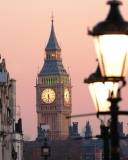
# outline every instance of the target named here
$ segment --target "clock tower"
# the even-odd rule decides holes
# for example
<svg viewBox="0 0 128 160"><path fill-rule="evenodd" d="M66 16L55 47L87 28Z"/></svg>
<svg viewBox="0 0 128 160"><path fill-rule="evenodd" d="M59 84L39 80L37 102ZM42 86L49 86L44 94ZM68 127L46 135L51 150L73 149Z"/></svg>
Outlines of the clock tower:
<svg viewBox="0 0 128 160"><path fill-rule="evenodd" d="M63 139L67 138L69 134L68 129L68 128L71 124L71 120L70 119L66 119L66 115L67 116L71 115L71 103L72 99L71 88L71 80L63 65L62 60L61 53L61 49L57 41L56 36L54 30L53 19L52 17L52 21L50 37L45 49L45 55L43 67L38 75L36 83L36 104L37 120L38 136L39 134L41 125L45 124L50 126L50 139L54 140Z"/></svg>

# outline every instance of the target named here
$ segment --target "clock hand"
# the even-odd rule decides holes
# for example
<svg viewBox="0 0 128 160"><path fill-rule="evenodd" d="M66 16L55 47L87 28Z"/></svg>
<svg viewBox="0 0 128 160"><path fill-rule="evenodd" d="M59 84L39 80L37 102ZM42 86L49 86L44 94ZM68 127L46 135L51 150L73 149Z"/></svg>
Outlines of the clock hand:
<svg viewBox="0 0 128 160"><path fill-rule="evenodd" d="M50 96L48 93L48 102L51 101Z"/></svg>
<svg viewBox="0 0 128 160"><path fill-rule="evenodd" d="M48 103L49 101L49 94L47 95L48 97Z"/></svg>
<svg viewBox="0 0 128 160"><path fill-rule="evenodd" d="M48 98L51 100L51 97Z"/></svg>

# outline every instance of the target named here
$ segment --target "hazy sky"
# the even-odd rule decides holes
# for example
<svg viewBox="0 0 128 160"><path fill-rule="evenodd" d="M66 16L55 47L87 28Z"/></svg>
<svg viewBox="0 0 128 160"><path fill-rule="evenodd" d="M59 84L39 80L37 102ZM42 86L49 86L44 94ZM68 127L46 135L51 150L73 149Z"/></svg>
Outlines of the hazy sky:
<svg viewBox="0 0 128 160"><path fill-rule="evenodd" d="M0 51L2 58L6 58L6 64L11 78L15 78L17 81L17 105L21 105L21 116L23 120L23 132L31 137L31 139L35 139L37 135L37 131L36 100L36 95L35 88L36 78L38 71L38 66L40 71L43 65L44 61L44 49L47 42L49 38L51 27L51 11L54 15L54 23L55 31L59 44L61 44L63 63L67 71L69 66L70 75L72 80L72 94L72 114L90 113L95 112L94 106L91 99L87 84L83 83L84 78L96 70L97 63L95 61L96 55L93 43L93 38L87 35L87 28L94 26L98 22L105 19L107 15L109 8L105 3L108 1L104 0L89 0L91 1L83 0L21 0L5 0L0 2ZM85 125L87 120L90 120L91 125L93 130L93 134L99 133L99 127L100 121L94 116L92 117L75 118L71 121L79 121L79 130L80 132ZM123 110L128 110L127 101L128 89L127 85L122 91L123 100L120 104L120 108ZM125 20L128 20L128 0L123 0L123 6L120 7L123 16ZM120 121L124 121L124 126L125 134L127 131L127 125L126 127L128 117L120 117Z"/></svg>

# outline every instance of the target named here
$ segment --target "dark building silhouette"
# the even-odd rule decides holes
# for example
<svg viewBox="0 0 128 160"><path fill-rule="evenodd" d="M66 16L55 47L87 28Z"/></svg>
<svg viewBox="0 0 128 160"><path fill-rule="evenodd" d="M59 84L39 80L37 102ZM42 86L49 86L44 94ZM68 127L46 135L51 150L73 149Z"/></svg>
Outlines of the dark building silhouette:
<svg viewBox="0 0 128 160"><path fill-rule="evenodd" d="M78 122L73 122L73 125L70 125L69 128L69 138L75 137L79 137L80 135L78 132Z"/></svg>
<svg viewBox="0 0 128 160"><path fill-rule="evenodd" d="M85 137L89 137L87 138L91 137L90 138L92 137L92 133L91 128L89 121L87 121L85 128Z"/></svg>
<svg viewBox="0 0 128 160"><path fill-rule="evenodd" d="M37 127L38 134L36 140L39 141L44 139L45 135L44 130L43 132L41 127Z"/></svg>
<svg viewBox="0 0 128 160"><path fill-rule="evenodd" d="M15 124L16 131L17 133L21 133L22 135L22 120L23 119L19 118L18 123Z"/></svg>
<svg viewBox="0 0 128 160"><path fill-rule="evenodd" d="M71 124L69 127L69 136L70 138L73 134L73 126Z"/></svg>
<svg viewBox="0 0 128 160"><path fill-rule="evenodd" d="M123 132L123 122L118 122L118 129L119 137L121 137L121 138L125 136L125 134Z"/></svg>
<svg viewBox="0 0 128 160"><path fill-rule="evenodd" d="M96 139L88 138L92 136L91 126L88 120L87 122L86 122L85 131L85 137L89 137L84 139L86 140L83 140L83 145L85 148L85 160L93 160L95 156L94 157L95 153L95 148L97 148L97 150L100 150L100 158L101 156L101 150L103 155L104 151L103 144L103 140L100 138ZM127 158L128 156L128 140L124 138L126 137L124 133L123 132L123 122L118 122L118 131L120 138L120 159L123 160Z"/></svg>
<svg viewBox="0 0 128 160"><path fill-rule="evenodd" d="M82 140L80 140L76 141L71 139L66 139L68 140L52 140L48 142L48 145L50 145L50 155L52 156L47 157L47 160L84 160L84 153L85 151L83 146L82 145ZM41 157L41 146L43 145L43 141L28 141L24 142L24 151L25 149L24 156L24 160L43 160L43 157Z"/></svg>

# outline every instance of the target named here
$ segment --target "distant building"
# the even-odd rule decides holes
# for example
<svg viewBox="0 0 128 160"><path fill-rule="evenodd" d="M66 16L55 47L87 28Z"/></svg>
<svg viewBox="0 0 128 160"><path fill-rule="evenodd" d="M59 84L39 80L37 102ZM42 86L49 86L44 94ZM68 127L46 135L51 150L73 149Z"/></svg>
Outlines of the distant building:
<svg viewBox="0 0 128 160"><path fill-rule="evenodd" d="M122 159L124 160L128 160L128 156L126 156Z"/></svg>
<svg viewBox="0 0 128 160"><path fill-rule="evenodd" d="M78 122L73 122L72 124L74 125L70 125L69 128L69 138L70 138L80 137L80 134L78 132Z"/></svg>
<svg viewBox="0 0 128 160"><path fill-rule="evenodd" d="M126 135L123 133L123 122L118 122L118 133L120 138L122 138Z"/></svg>
<svg viewBox="0 0 128 160"><path fill-rule="evenodd" d="M36 140L39 141L43 141L43 140L45 136L45 132L42 130L41 125L40 123L40 126L37 127L37 132L38 134Z"/></svg>
<svg viewBox="0 0 128 160"><path fill-rule="evenodd" d="M97 148L97 150L100 150L100 155L102 150L102 155L103 153L103 143L102 139L86 139L84 140L83 141L83 146L85 146L85 160L94 160L96 154L95 153L95 148Z"/></svg>
<svg viewBox="0 0 128 160"><path fill-rule="evenodd" d="M86 122L85 131L85 137L87 137L90 138L88 137L92 138L92 134L91 127L89 121Z"/></svg>
<svg viewBox="0 0 128 160"><path fill-rule="evenodd" d="M68 139L66 140L53 140L49 141L50 148L51 156L50 156L46 159L51 160L84 160L84 153L85 151L83 146L82 145L82 140L76 140ZM24 151L25 149L24 156L24 160L41 160L44 158L42 157L41 156L41 146L43 145L43 141L27 141L25 142L24 143Z"/></svg>
<svg viewBox="0 0 128 160"><path fill-rule="evenodd" d="M101 158L101 156L103 160L104 159L103 156L104 149L103 146L103 140L101 138L97 139L94 139L90 138L92 134L90 122L89 124L89 121L86 122L85 131L85 137L89 137L84 139L86 140L83 140L83 146L85 146L85 159L88 160L94 160L95 157L95 160L100 160ZM125 157L128 157L128 140L126 139L125 138L125 134L123 132L123 122L118 122L118 131L120 138L121 136L120 141L120 157L125 159L128 159ZM101 155L102 153L102 156Z"/></svg>
<svg viewBox="0 0 128 160"><path fill-rule="evenodd" d="M16 124L16 80L12 79L10 79L9 74L9 73L6 68L6 66L5 59L2 59L2 61L0 64L0 121L0 160L12 160L15 158L17 158L17 160L23 160L23 142L22 125L22 121L20 118Z"/></svg>
<svg viewBox="0 0 128 160"><path fill-rule="evenodd" d="M99 149L95 147L94 153L95 157L95 160L102 160L103 159L102 154L102 149Z"/></svg>

